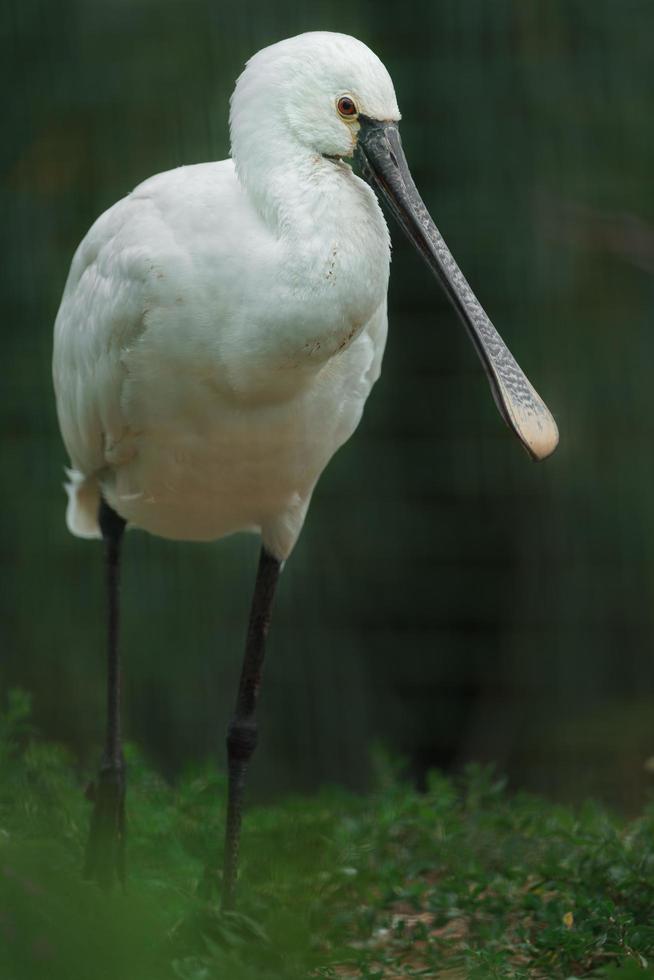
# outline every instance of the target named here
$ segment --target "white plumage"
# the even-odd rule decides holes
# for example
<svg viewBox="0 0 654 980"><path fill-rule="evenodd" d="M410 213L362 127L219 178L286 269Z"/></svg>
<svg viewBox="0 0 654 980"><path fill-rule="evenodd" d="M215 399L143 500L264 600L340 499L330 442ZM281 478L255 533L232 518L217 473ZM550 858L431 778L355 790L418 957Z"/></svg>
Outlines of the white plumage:
<svg viewBox="0 0 654 980"><path fill-rule="evenodd" d="M236 85L230 119L233 160L184 167L150 178L97 219L75 254L56 323L53 370L60 427L72 463L67 520L71 532L86 537L99 537L97 517L100 494L128 523L164 537L209 540L243 529L261 530L263 544L276 558L286 559L297 539L316 480L335 451L354 432L370 389L379 374L387 329L386 304L390 251L387 227L373 191L342 161L355 147L357 126L334 112L335 100L345 93L354 97L360 113L379 119L400 119L392 83L381 61L362 43L340 34L312 33L275 44L253 56Z"/></svg>

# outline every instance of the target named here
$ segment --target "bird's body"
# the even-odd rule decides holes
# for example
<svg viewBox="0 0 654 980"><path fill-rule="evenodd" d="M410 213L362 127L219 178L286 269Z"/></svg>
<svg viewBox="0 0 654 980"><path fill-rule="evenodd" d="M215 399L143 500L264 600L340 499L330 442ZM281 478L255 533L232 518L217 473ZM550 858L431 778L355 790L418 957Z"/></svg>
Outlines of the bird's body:
<svg viewBox="0 0 654 980"><path fill-rule="evenodd" d="M288 556L300 531L314 485L331 456L356 428L368 393L379 373L386 333L386 297L390 253L387 227L373 191L344 163L313 153L293 162L279 209L262 204L261 188L240 182L232 160L184 167L152 177L98 218L76 253L56 323L54 369L60 424L72 463L68 524L73 533L99 537L97 513L100 494L131 524L165 537L208 540L243 529L261 530L264 544L281 559ZM256 172L263 182L269 177L268 167Z"/></svg>

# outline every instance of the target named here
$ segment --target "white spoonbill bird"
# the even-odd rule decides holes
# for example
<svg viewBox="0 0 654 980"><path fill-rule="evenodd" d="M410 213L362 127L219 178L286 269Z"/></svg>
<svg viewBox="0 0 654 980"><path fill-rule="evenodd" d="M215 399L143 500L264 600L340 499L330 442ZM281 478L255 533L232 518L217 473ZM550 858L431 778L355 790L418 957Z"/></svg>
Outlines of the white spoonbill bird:
<svg viewBox="0 0 654 980"><path fill-rule="evenodd" d="M387 329L386 303L390 254L389 232L373 189L378 191L447 291L483 363L501 414L536 460L554 451L558 438L555 421L514 360L475 297L421 201L410 174L398 132L400 116L392 81L382 62L361 41L338 33L314 32L284 40L258 52L247 62L230 102L231 159L181 167L148 179L97 219L76 251L56 321L53 371L60 428L71 462L66 524L74 535L105 539L108 597L108 704L106 744L97 781L86 858L86 875L105 885L124 878L125 786L120 730L120 668L118 650L118 568L121 537L126 524L168 538L212 541L242 529L259 532L262 544L235 713L227 732L229 784L222 902L225 909L234 908L244 776L257 740L255 713L273 597L278 576L299 535L316 482L332 455L353 434L380 370ZM363 180L346 161L357 154Z"/></svg>

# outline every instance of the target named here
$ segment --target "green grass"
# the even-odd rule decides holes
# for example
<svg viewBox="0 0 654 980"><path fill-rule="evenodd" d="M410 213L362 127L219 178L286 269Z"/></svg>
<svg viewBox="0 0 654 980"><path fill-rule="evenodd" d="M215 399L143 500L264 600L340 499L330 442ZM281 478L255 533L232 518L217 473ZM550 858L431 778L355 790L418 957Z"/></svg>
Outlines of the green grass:
<svg viewBox="0 0 654 980"><path fill-rule="evenodd" d="M28 697L14 691L0 720L0 980L259 980L314 977L390 978L540 978L605 977L614 980L643 980L654 977L646 962L654 956L654 805L629 824L591 802L576 811L524 794L509 794L491 771L473 766L457 781L433 773L423 794L403 784L390 763L378 761L378 789L370 796L358 797L336 789L247 811L244 828L239 914L222 918L216 910L225 790L224 779L209 766L171 787L151 771L133 749L129 752L129 891L104 894L79 876L89 810L77 767L61 748L40 741L30 727Z"/></svg>

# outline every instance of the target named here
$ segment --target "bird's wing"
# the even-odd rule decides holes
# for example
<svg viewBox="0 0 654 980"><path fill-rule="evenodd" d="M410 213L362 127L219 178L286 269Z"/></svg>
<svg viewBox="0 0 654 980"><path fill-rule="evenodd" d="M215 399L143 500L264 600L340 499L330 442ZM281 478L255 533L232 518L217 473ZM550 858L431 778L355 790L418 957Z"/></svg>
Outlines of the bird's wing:
<svg viewBox="0 0 654 980"><path fill-rule="evenodd" d="M234 180L232 160L178 168L150 178L103 214L91 228L75 254L55 325L53 372L58 414L63 438L74 468L87 477L102 470L107 465L119 465L132 450L129 411L124 391L129 361L149 326L164 311L173 308L180 313L182 285L193 281L192 243L205 238L224 202L223 192Z"/></svg>
<svg viewBox="0 0 654 980"><path fill-rule="evenodd" d="M74 256L55 324L53 360L53 377L60 428L71 462L67 521L71 530L83 536L97 536L98 481L108 469L122 465L134 455L136 433L126 410L124 394L130 351L135 349L146 328L150 308L160 302L163 289L161 268L177 248L157 201L157 196L137 191L115 204L94 223Z"/></svg>
<svg viewBox="0 0 654 980"><path fill-rule="evenodd" d="M171 309L181 316L183 285L192 281L192 242L204 240L235 179L232 160L179 168L151 177L103 214L92 226L74 256L55 325L53 375L60 429L72 463L68 525L77 535L97 536L98 479L130 460L135 455L141 420L134 412L128 389L130 369L154 324ZM76 501L81 509L76 519L74 511Z"/></svg>
<svg viewBox="0 0 654 980"><path fill-rule="evenodd" d="M129 243L137 217L129 198L116 204L98 219L80 245L74 257L55 324L53 375L58 415L63 438L74 468L87 478L102 471L127 436L127 426L121 406L121 396L125 375L123 363L124 352L138 339L146 311L146 291L148 256L146 250Z"/></svg>

